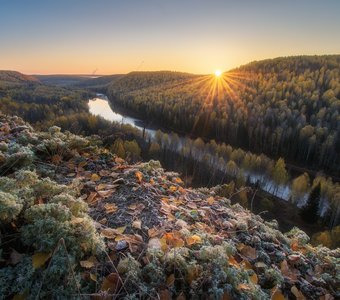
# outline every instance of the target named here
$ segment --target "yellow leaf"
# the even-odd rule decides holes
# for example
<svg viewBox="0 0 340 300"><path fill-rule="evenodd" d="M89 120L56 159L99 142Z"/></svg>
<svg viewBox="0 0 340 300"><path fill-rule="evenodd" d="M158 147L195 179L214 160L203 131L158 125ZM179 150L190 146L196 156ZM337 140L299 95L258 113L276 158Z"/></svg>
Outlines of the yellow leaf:
<svg viewBox="0 0 340 300"><path fill-rule="evenodd" d="M32 264L35 269L42 267L47 261L51 256L51 253L47 253L40 252L36 253L32 256Z"/></svg>
<svg viewBox="0 0 340 300"><path fill-rule="evenodd" d="M200 236L196 235L193 235L186 238L187 245L189 245L189 246L194 244L201 243L202 241Z"/></svg>
<svg viewBox="0 0 340 300"><path fill-rule="evenodd" d="M141 229L141 224L142 224L141 220L137 220L132 223L132 227L137 229Z"/></svg>
<svg viewBox="0 0 340 300"><path fill-rule="evenodd" d="M174 182L179 184L183 184L183 182L181 178L177 177L174 179Z"/></svg>
<svg viewBox="0 0 340 300"><path fill-rule="evenodd" d="M256 273L254 273L251 277L250 275L250 279L252 283L257 284L258 284L258 277Z"/></svg>
<svg viewBox="0 0 340 300"><path fill-rule="evenodd" d="M285 298L281 291L279 289L275 289L275 290L271 297L271 300L285 300Z"/></svg>
<svg viewBox="0 0 340 300"><path fill-rule="evenodd" d="M123 234L126 229L127 226L121 226L123 227L119 227L115 229L119 234Z"/></svg>
<svg viewBox="0 0 340 300"><path fill-rule="evenodd" d="M215 201L214 197L209 197L207 200L208 204L211 205L215 202Z"/></svg>
<svg viewBox="0 0 340 300"><path fill-rule="evenodd" d="M139 171L135 172L135 175L139 183L141 183L143 178L143 174Z"/></svg>
<svg viewBox="0 0 340 300"><path fill-rule="evenodd" d="M90 279L94 281L95 282L97 282L97 275L92 273L90 273Z"/></svg>
<svg viewBox="0 0 340 300"><path fill-rule="evenodd" d="M94 173L94 174L91 175L91 181L95 182L99 180L100 180L101 177L98 175Z"/></svg>
<svg viewBox="0 0 340 300"><path fill-rule="evenodd" d="M177 190L177 187L172 185L172 186L169 187L169 191L174 192Z"/></svg>

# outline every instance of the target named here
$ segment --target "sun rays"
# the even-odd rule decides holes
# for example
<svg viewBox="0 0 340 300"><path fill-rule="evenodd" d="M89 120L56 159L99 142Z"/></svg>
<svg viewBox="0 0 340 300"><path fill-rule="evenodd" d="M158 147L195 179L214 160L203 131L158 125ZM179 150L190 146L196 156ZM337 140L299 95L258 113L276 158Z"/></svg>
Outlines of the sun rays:
<svg viewBox="0 0 340 300"><path fill-rule="evenodd" d="M192 81L193 86L197 89L197 94L201 95L203 100L200 104L200 109L197 114L197 117L192 128L193 134L197 129L198 123L200 123L200 128L203 124L203 130L206 129L209 122L210 115L216 107L223 107L223 101L226 105L230 104L245 111L246 109L244 101L240 97L240 93L241 91L250 89L246 82L252 79L251 73L249 74L238 72L221 72L220 70L216 70L214 74L200 77ZM220 111L216 113L224 113Z"/></svg>

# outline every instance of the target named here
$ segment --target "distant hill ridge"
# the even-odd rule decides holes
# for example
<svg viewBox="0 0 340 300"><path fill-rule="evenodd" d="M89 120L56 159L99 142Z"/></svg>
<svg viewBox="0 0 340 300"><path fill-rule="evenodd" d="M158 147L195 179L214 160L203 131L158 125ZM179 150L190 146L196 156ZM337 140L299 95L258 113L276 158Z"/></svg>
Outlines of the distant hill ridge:
<svg viewBox="0 0 340 300"><path fill-rule="evenodd" d="M0 70L0 81L8 82L13 83L40 83L39 79L35 77L30 75L26 75L16 71L6 70Z"/></svg>

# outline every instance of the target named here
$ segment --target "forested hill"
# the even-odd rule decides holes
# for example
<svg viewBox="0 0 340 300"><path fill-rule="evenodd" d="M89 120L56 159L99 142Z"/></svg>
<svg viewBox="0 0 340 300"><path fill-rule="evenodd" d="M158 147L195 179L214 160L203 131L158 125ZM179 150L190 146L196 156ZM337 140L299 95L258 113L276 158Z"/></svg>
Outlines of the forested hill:
<svg viewBox="0 0 340 300"><path fill-rule="evenodd" d="M32 83L39 83L39 79L33 76L27 75L21 73L16 71L0 70L0 84L13 84Z"/></svg>
<svg viewBox="0 0 340 300"><path fill-rule="evenodd" d="M226 198L223 186L196 189L186 188L178 174L164 171L158 161L130 164L103 147L99 136L84 137L61 131L59 127L54 126L43 132L34 131L31 126L16 116L0 115L0 299L211 299L242 300L297 299L330 300L339 298L339 263L340 249L331 250L324 247L313 247L308 243L309 237L302 231L296 228L285 234L280 232L276 221L267 222Z"/></svg>
<svg viewBox="0 0 340 300"><path fill-rule="evenodd" d="M137 90L146 89L154 87L164 88L166 84L170 88L171 84L182 83L190 79L199 77L199 75L194 75L194 74L178 72L164 71L156 71L154 72L132 72L126 75L119 80L113 82L109 89L110 91L115 92L120 92L125 93L128 91L132 92Z"/></svg>
<svg viewBox="0 0 340 300"><path fill-rule="evenodd" d="M212 75L198 76L171 73L172 82L164 82L164 72L146 72L132 73L113 83L109 89L109 96L112 101L138 113L142 116L163 126L210 139L214 139L258 153L262 152L274 158L283 157L291 162L317 169L322 169L333 174L339 174L340 154L340 54L330 56L308 56L288 57L254 62L227 72L218 78Z"/></svg>

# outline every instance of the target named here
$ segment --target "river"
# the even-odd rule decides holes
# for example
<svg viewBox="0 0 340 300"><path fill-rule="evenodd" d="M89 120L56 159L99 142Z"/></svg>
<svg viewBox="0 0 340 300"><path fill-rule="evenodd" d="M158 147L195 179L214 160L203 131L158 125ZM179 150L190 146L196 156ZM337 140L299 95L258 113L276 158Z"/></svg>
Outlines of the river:
<svg viewBox="0 0 340 300"><path fill-rule="evenodd" d="M91 114L100 116L107 120L112 121L118 122L124 124L128 124L142 131L145 129L145 132L153 139L157 130L157 129L146 126L144 121L140 119L129 116L117 110L110 104L106 95L101 94L97 94L95 98L88 100L89 110ZM272 179L262 174L258 174L252 173L245 171L245 175L249 178L252 183L260 182L261 189L271 194L273 194L274 187L275 185ZM291 191L291 185L289 184L279 186L275 194L277 196L284 200L288 201L290 197ZM179 140L177 151L181 151L184 143L182 136ZM298 206L302 206L307 199L308 195L305 195L298 204ZM328 205L326 200L326 203L321 211L322 215L326 210ZM198 153L198 156L203 156L204 153ZM225 167L222 165L221 169ZM325 203L325 201L321 202Z"/></svg>
<svg viewBox="0 0 340 300"><path fill-rule="evenodd" d="M101 94L97 94L95 98L89 100L88 102L89 108L89 112L94 115L100 116L107 120L117 122L123 124L128 124L142 131L143 131L145 127L145 132L152 138L155 136L156 130L146 126L144 121L127 115L117 111L111 106L106 95Z"/></svg>

